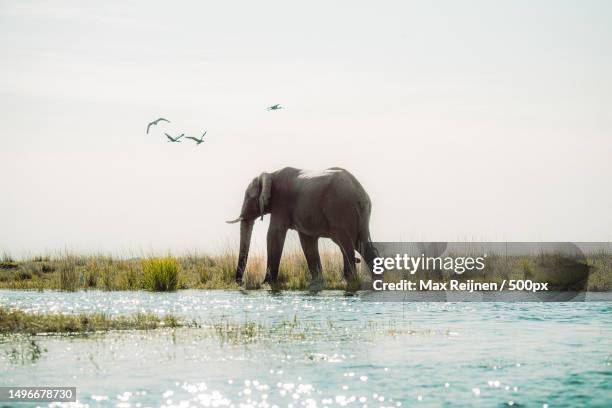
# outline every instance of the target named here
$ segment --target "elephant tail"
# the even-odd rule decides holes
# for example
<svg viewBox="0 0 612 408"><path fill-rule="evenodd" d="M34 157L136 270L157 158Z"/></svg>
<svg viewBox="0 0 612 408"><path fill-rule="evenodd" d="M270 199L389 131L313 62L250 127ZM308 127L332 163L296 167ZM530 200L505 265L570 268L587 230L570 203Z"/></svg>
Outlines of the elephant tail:
<svg viewBox="0 0 612 408"><path fill-rule="evenodd" d="M378 252L373 243L370 235L366 228L360 235L358 245L357 244L358 251L362 256L369 268L373 270L374 259L378 256Z"/></svg>
<svg viewBox="0 0 612 408"><path fill-rule="evenodd" d="M369 224L372 207L370 199L368 195L358 182L355 180L362 192L362 194L358 202L357 210L359 219L359 230L356 244L356 248L370 269L373 270L374 259L379 255L372 241L369 230Z"/></svg>

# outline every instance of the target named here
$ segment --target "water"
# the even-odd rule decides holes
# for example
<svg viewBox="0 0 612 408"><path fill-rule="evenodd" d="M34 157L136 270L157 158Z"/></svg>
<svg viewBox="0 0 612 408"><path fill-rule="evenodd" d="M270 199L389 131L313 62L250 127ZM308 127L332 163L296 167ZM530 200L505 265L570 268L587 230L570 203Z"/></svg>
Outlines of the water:
<svg viewBox="0 0 612 408"><path fill-rule="evenodd" d="M58 385L78 387L78 405L132 407L156 406L273 407L315 407L356 406L360 407L439 406L610 406L612 399L612 302L562 303L372 303L334 291L316 295L293 292L273 294L262 291L243 293L235 291L183 291L161 294L141 292L32 292L4 290L0 292L0 305L33 311L73 313L100 312L117 315L140 312L169 313L199 322L203 327L106 333L83 336L37 336L34 344L13 338L5 338L0 345L0 385ZM255 337L233 342L209 327L220 322L228 326L250 322L263 326Z"/></svg>

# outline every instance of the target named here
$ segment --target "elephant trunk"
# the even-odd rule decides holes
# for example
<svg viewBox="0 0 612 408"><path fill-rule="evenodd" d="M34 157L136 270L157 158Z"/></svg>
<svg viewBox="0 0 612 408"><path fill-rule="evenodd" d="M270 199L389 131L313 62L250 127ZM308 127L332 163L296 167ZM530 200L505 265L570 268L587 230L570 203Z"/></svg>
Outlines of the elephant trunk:
<svg viewBox="0 0 612 408"><path fill-rule="evenodd" d="M247 263L250 245L251 238L254 222L254 220L246 220L242 219L240 226L240 244L238 261L235 278L237 283L240 284L242 283L242 277Z"/></svg>

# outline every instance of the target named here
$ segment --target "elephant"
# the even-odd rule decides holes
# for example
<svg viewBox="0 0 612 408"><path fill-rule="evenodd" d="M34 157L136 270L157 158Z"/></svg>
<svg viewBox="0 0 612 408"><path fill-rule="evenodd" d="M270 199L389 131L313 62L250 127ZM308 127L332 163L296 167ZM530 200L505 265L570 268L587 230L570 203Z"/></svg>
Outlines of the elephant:
<svg viewBox="0 0 612 408"><path fill-rule="evenodd" d="M267 265L264 283L276 285L280 261L286 235L288 229L296 230L306 259L313 283L322 284L322 267L318 247L318 238L329 238L340 247L343 257L345 281L350 284L357 283L355 250L359 252L368 265L371 272L376 252L371 240L369 229L371 202L367 193L355 177L345 169L333 167L320 171L308 171L290 167L286 167L270 173L264 172L253 179L246 189L240 215L236 220L226 222L233 223L240 222L240 241L238 261L235 278L237 283L241 284L248 257L252 231L255 220L267 214L271 215L267 238Z"/></svg>

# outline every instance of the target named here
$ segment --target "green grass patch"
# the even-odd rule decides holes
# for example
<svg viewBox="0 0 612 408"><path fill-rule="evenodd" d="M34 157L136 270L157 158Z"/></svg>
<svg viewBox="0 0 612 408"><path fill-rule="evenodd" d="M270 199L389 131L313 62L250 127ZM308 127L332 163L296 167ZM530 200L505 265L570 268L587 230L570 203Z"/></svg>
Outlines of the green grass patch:
<svg viewBox="0 0 612 408"><path fill-rule="evenodd" d="M138 314L131 316L110 317L104 314L81 314L77 315L28 313L18 310L10 310L0 307L0 334L28 334L33 335L45 333L84 333L114 330L148 330L166 327L176 327L189 326L190 324L183 323L173 316L169 315L161 317L151 314Z"/></svg>
<svg viewBox="0 0 612 408"><path fill-rule="evenodd" d="M151 291L176 291L179 282L178 261L173 257L168 256L163 258L150 258L142 261L143 278L144 288Z"/></svg>

